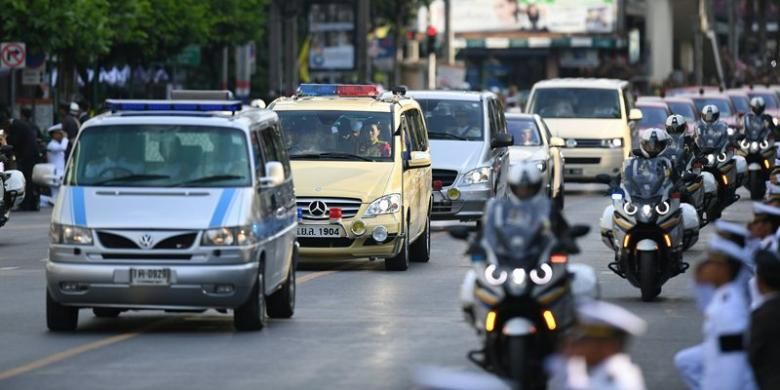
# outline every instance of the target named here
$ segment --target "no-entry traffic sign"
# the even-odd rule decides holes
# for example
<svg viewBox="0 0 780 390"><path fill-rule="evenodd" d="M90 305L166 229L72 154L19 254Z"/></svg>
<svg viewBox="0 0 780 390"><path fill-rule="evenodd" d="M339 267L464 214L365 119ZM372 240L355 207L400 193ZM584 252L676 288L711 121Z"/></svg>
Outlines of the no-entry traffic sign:
<svg viewBox="0 0 780 390"><path fill-rule="evenodd" d="M0 63L4 68L21 69L25 67L26 59L26 50L25 43L19 42L5 42L0 44Z"/></svg>

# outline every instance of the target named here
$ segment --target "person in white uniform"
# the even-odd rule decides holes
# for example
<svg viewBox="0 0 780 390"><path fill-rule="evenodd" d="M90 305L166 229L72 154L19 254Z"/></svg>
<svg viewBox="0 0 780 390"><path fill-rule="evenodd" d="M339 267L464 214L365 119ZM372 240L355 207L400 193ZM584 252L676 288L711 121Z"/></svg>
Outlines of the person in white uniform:
<svg viewBox="0 0 780 390"><path fill-rule="evenodd" d="M51 139L47 145L47 161L51 164L53 164L55 169L54 174L61 179L63 176L65 171L66 157L69 141L66 137L61 124L57 124L49 128L48 131ZM59 190L59 185L55 186L51 186L51 198L49 201L52 205L56 200Z"/></svg>
<svg viewBox="0 0 780 390"><path fill-rule="evenodd" d="M745 350L746 334L749 324L749 305L744 286L737 279L745 264L741 260L751 255L744 248L733 242L721 237L716 237L711 240L707 259L698 265L696 271L696 297L697 303L704 313L703 334L703 343L679 352L675 357L675 364L689 389L752 389L756 388Z"/></svg>
<svg viewBox="0 0 780 390"><path fill-rule="evenodd" d="M550 388L572 390L588 389L625 390L644 390L645 386L641 369L632 362L630 357L625 351L631 337L645 333L646 322L632 313L616 305L601 301L589 300L579 304L577 310L578 322L569 336L563 351L563 357L553 370Z"/></svg>

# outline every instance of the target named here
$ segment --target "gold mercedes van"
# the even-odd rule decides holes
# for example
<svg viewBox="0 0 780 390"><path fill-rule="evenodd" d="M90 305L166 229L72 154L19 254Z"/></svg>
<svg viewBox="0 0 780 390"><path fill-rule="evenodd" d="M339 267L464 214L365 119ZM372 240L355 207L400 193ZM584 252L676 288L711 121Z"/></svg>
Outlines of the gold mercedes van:
<svg viewBox="0 0 780 390"><path fill-rule="evenodd" d="M294 97L277 99L269 106L279 115L292 165L299 219L297 231L301 258L363 258L384 259L387 270L406 270L410 262L427 262L430 257L430 220L432 200L432 179L431 160L426 127L419 103L404 96L405 90L399 89L381 96L377 87L368 85L302 84Z"/></svg>

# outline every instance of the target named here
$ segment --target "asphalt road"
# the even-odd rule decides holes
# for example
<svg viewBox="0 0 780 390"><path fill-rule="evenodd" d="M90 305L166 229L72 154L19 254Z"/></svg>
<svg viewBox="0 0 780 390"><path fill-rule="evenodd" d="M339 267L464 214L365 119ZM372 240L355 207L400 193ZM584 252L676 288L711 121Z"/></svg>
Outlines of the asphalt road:
<svg viewBox="0 0 780 390"><path fill-rule="evenodd" d="M299 288L296 314L292 320L273 320L261 333L237 333L232 328L232 316L211 311L203 314L169 314L158 312L125 313L118 319L96 319L89 310L81 310L79 331L72 334L51 334L45 329L43 260L47 252L49 212L14 214L8 225L0 229L0 389L147 389L151 388L226 389L318 389L341 388L403 389L412 387L412 369L424 366L438 366L458 371L479 372L464 356L478 343L471 329L463 322L458 300L458 288L469 263L461 256L463 245L440 232L434 234L432 261L427 264L415 264L405 273L384 272L382 262L355 261L309 264L298 275ZM672 362L673 353L700 340L700 318L689 292L690 272L668 282L658 302L641 303L638 291L606 268L613 255L600 241L597 221L608 200L600 186L575 186L567 195L566 213L572 222L592 225L591 233L580 242L584 252L573 260L594 266L600 280L602 297L632 310L649 322L649 332L632 343L633 358L643 368L648 388L670 390L683 388ZM749 201L741 201L725 212L726 220L747 221L751 216ZM712 228L706 227L698 244L686 254L686 261L699 261Z"/></svg>

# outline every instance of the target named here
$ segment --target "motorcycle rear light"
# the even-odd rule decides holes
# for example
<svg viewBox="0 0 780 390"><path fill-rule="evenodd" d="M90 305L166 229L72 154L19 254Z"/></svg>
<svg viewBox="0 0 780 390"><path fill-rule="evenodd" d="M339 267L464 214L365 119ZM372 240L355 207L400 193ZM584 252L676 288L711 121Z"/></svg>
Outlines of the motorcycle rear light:
<svg viewBox="0 0 780 390"><path fill-rule="evenodd" d="M567 263L568 259L568 258L566 254L553 254L550 259L550 262L554 264L563 264Z"/></svg>
<svg viewBox="0 0 780 390"><path fill-rule="evenodd" d="M433 190L438 191L440 191L443 187L443 182L440 180L433 180L432 184L433 188Z"/></svg>
<svg viewBox="0 0 780 390"><path fill-rule="evenodd" d="M545 310L543 313L543 317L549 330L554 330L557 328L557 324L555 318L553 314L550 310Z"/></svg>

